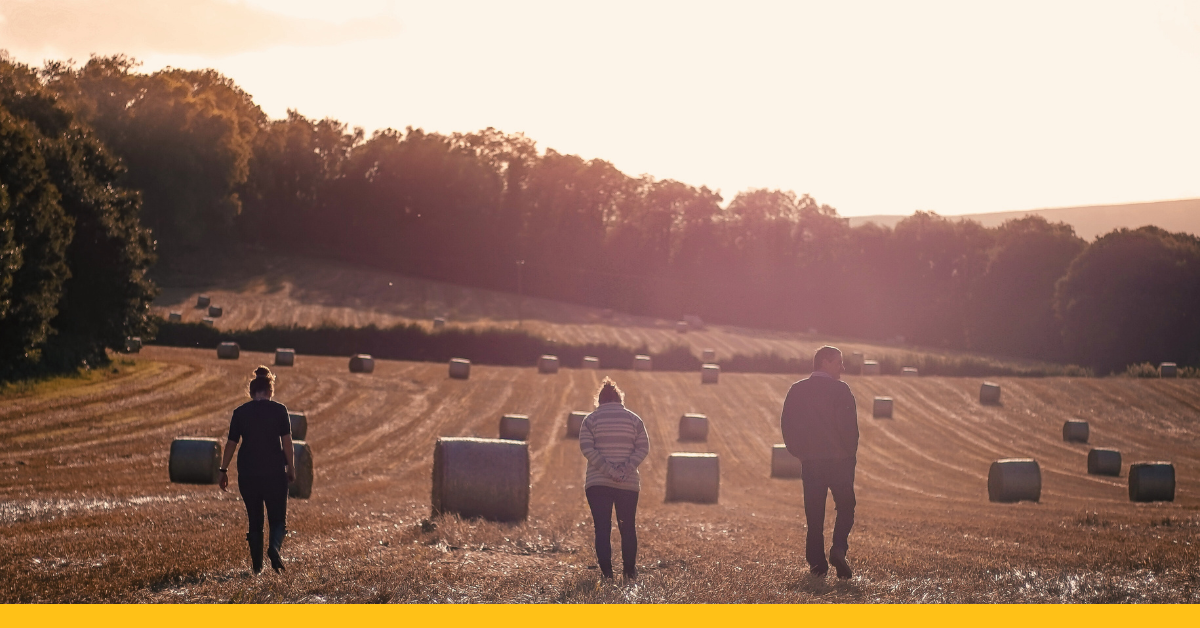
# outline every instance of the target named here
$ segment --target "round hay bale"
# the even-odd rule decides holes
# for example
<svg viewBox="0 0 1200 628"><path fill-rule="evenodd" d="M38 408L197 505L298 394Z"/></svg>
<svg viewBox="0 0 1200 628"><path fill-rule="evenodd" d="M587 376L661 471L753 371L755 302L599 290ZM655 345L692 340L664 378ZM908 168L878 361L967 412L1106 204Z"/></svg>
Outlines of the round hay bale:
<svg viewBox="0 0 1200 628"><path fill-rule="evenodd" d="M306 440L307 430L307 417L305 412L293 412L289 411L289 418L291 425L291 436L294 441L301 441Z"/></svg>
<svg viewBox="0 0 1200 628"><path fill-rule="evenodd" d="M676 323L675 328L678 333L687 333L689 325L686 321L681 320Z"/></svg>
<svg viewBox="0 0 1200 628"><path fill-rule="evenodd" d="M694 413L687 413L682 415L679 424L679 441L690 441L697 442L706 441L709 429L709 423L706 415Z"/></svg>
<svg viewBox="0 0 1200 628"><path fill-rule="evenodd" d="M356 354L350 358L349 365L350 372L355 373L373 373L374 367L374 359L368 354Z"/></svg>
<svg viewBox="0 0 1200 628"><path fill-rule="evenodd" d="M1122 461L1121 455L1118 450L1109 448L1094 448L1089 451L1087 461L1087 470L1088 474L1119 476L1121 471Z"/></svg>
<svg viewBox="0 0 1200 628"><path fill-rule="evenodd" d="M918 369L915 367L903 367L902 369L901 376L906 377L918 377L919 375Z"/></svg>
<svg viewBox="0 0 1200 628"><path fill-rule="evenodd" d="M862 369L865 358L863 352L852 352L844 365L847 372L854 374L862 374Z"/></svg>
<svg viewBox="0 0 1200 628"><path fill-rule="evenodd" d="M699 330L705 330L705 322L697 315L684 315L683 320L688 324L690 329Z"/></svg>
<svg viewBox="0 0 1200 628"><path fill-rule="evenodd" d="M182 316L180 312L170 312L168 316L168 322L182 322Z"/></svg>
<svg viewBox="0 0 1200 628"><path fill-rule="evenodd" d="M716 363L716 354L715 349L710 348L706 348L702 350L702 363Z"/></svg>
<svg viewBox="0 0 1200 628"><path fill-rule="evenodd" d="M274 364L277 366L294 366L295 356L295 351L291 348L277 348L275 355L275 360Z"/></svg>
<svg viewBox="0 0 1200 628"><path fill-rule="evenodd" d="M1173 501L1175 493L1175 471L1172 463L1161 461L1154 462L1142 462L1130 464L1128 482L1129 500L1136 502Z"/></svg>
<svg viewBox="0 0 1200 628"><path fill-rule="evenodd" d="M556 355L543 355L539 357L537 366L539 373L546 374L556 374L559 369L559 361Z"/></svg>
<svg viewBox="0 0 1200 628"><path fill-rule="evenodd" d="M979 395L979 399L982 404L996 405L1000 403L1001 391L1000 385L991 381L982 383Z"/></svg>
<svg viewBox="0 0 1200 628"><path fill-rule="evenodd" d="M652 358L647 355L640 355L635 355L632 367L636 371L652 371Z"/></svg>
<svg viewBox="0 0 1200 628"><path fill-rule="evenodd" d="M207 308L210 304L210 297L206 295L198 295L196 308Z"/></svg>
<svg viewBox="0 0 1200 628"><path fill-rule="evenodd" d="M219 482L222 447L219 439L202 437L177 437L171 442L168 467L170 481L174 483L215 484Z"/></svg>
<svg viewBox="0 0 1200 628"><path fill-rule="evenodd" d="M771 469L770 477L783 478L802 478L802 464L800 460L787 451L785 444L776 444L772 446Z"/></svg>
<svg viewBox="0 0 1200 628"><path fill-rule="evenodd" d="M1008 503L1022 501L1031 501L1036 502L1040 501L1041 481L1040 467L1034 459L1002 459L992 463L988 478L988 493L990 501Z"/></svg>
<svg viewBox="0 0 1200 628"><path fill-rule="evenodd" d="M289 498L306 499L311 497L314 475L314 467L311 447L303 440L293 440L294 462L296 473L296 480L289 485Z"/></svg>
<svg viewBox="0 0 1200 628"><path fill-rule="evenodd" d="M518 414L506 414L501 417L499 424L499 438L505 440L512 440L523 441L527 440L530 430L530 423L528 415Z"/></svg>
<svg viewBox="0 0 1200 628"><path fill-rule="evenodd" d="M874 397L873 404L873 409L872 413L874 418L893 418L894 403L892 397Z"/></svg>
<svg viewBox="0 0 1200 628"><path fill-rule="evenodd" d="M613 309L607 308L602 310L600 315L602 318L609 319L613 318L615 313Z"/></svg>
<svg viewBox="0 0 1200 628"><path fill-rule="evenodd" d="M569 412L567 421L566 434L567 438L578 438L581 426L584 419L588 416L588 412L579 411Z"/></svg>
<svg viewBox="0 0 1200 628"><path fill-rule="evenodd" d="M139 353L142 348L142 342L140 337L127 337L125 343L125 353Z"/></svg>
<svg viewBox="0 0 1200 628"><path fill-rule="evenodd" d="M680 501L700 503L717 503L719 496L719 484L720 480L718 455L714 453L671 453L668 459L666 485L666 501Z"/></svg>
<svg viewBox="0 0 1200 628"><path fill-rule="evenodd" d="M208 316L214 318L221 317L223 313L223 307L213 305L208 307Z"/></svg>
<svg viewBox="0 0 1200 628"><path fill-rule="evenodd" d="M464 518L478 517L498 521L522 521L528 517L530 489L530 462L527 442L471 438L440 438L436 441L433 461L432 510L434 515L455 513Z"/></svg>
<svg viewBox="0 0 1200 628"><path fill-rule="evenodd" d="M584 356L582 363L582 368L592 370L598 370L600 366L599 359L593 356Z"/></svg>
<svg viewBox="0 0 1200 628"><path fill-rule="evenodd" d="M1161 378L1173 378L1177 377L1177 367L1176 363L1168 362L1164 362L1159 365L1159 373Z"/></svg>
<svg viewBox="0 0 1200 628"><path fill-rule="evenodd" d="M1062 430L1063 440L1067 442L1072 442L1087 443L1089 436L1089 424L1085 421L1077 421L1069 420L1064 423Z"/></svg>
<svg viewBox="0 0 1200 628"><path fill-rule="evenodd" d="M881 374L881 368L877 361L871 360L864 360L860 369L862 376L876 376Z"/></svg>
<svg viewBox="0 0 1200 628"><path fill-rule="evenodd" d="M433 330L439 330L444 329L446 322L444 318L438 317L433 319Z"/></svg>
<svg viewBox="0 0 1200 628"><path fill-rule="evenodd" d="M211 318L204 317L206 318L202 318L201 323L209 327L213 327L214 325L214 320Z"/></svg>
<svg viewBox="0 0 1200 628"><path fill-rule="evenodd" d="M460 358L452 358L449 363L449 377L456 379L468 379L470 375L470 370L471 364L469 360Z"/></svg>
<svg viewBox="0 0 1200 628"><path fill-rule="evenodd" d="M222 342L217 346L217 355L218 359L228 359L235 360L239 359L240 349L238 343L230 341Z"/></svg>
<svg viewBox="0 0 1200 628"><path fill-rule="evenodd" d="M701 370L701 384L717 384L719 380L720 368L717 364L703 364Z"/></svg>

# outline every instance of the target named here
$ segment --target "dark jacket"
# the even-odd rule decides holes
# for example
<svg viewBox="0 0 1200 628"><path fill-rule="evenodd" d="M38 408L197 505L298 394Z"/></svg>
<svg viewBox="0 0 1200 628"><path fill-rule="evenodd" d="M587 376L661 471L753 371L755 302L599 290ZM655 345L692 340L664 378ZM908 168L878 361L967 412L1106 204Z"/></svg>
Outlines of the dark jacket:
<svg viewBox="0 0 1200 628"><path fill-rule="evenodd" d="M831 377L811 376L792 385L786 397L781 417L781 427L785 445L789 453L803 461L855 458L859 437L855 399L848 385Z"/></svg>

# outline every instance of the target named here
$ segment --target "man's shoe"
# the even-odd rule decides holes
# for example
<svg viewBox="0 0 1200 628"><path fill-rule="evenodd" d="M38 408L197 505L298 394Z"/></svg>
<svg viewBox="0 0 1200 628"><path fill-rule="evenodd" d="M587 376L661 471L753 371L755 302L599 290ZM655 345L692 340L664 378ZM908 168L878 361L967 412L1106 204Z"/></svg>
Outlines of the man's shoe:
<svg viewBox="0 0 1200 628"><path fill-rule="evenodd" d="M853 573L846 559L845 553L831 550L829 554L829 562L835 567L838 579L850 579Z"/></svg>
<svg viewBox="0 0 1200 628"><path fill-rule="evenodd" d="M613 580L614 576L613 570L611 562L606 563L602 562L599 565L603 579Z"/></svg>
<svg viewBox="0 0 1200 628"><path fill-rule="evenodd" d="M284 571L285 567L277 550L273 547L269 547L267 551L267 555L270 560L272 566L276 573Z"/></svg>
<svg viewBox="0 0 1200 628"><path fill-rule="evenodd" d="M623 575L626 583L630 583L637 580L638 574L636 567L626 567L623 571Z"/></svg>
<svg viewBox="0 0 1200 628"><path fill-rule="evenodd" d="M822 578L826 576L828 571L828 566L810 566L809 571L810 575L816 577Z"/></svg>

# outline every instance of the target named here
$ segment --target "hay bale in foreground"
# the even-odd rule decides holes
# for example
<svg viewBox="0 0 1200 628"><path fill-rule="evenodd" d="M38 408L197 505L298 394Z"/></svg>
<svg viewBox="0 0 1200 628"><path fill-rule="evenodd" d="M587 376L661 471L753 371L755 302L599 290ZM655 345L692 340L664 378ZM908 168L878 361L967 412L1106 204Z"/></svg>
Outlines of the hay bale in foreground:
<svg viewBox="0 0 1200 628"><path fill-rule="evenodd" d="M237 342L227 341L219 344L217 348L217 359L228 359L235 360L239 359L240 351L240 347Z"/></svg>
<svg viewBox="0 0 1200 628"><path fill-rule="evenodd" d="M277 348L275 355L275 360L274 364L277 366L294 366L295 356L295 351L291 348Z"/></svg>
<svg viewBox="0 0 1200 628"><path fill-rule="evenodd" d="M1069 420L1064 423L1062 430L1063 440L1067 442L1074 442L1087 443L1089 436L1089 424L1085 421L1075 421Z"/></svg>
<svg viewBox="0 0 1200 628"><path fill-rule="evenodd" d="M302 441L306 439L307 431L307 417L305 412L288 412L291 428L291 436L294 441Z"/></svg>
<svg viewBox="0 0 1200 628"><path fill-rule="evenodd" d="M1001 396L1001 389L998 383L991 382L982 383L979 395L979 399L982 404L999 404Z"/></svg>
<svg viewBox="0 0 1200 628"><path fill-rule="evenodd" d="M1168 362L1164 362L1159 365L1159 373L1161 378L1173 378L1177 377L1177 367L1176 363Z"/></svg>
<svg viewBox="0 0 1200 628"><path fill-rule="evenodd" d="M527 440L530 430L530 423L528 415L516 414L506 414L501 417L499 424L499 438L506 440L514 440L523 441Z"/></svg>
<svg viewBox="0 0 1200 628"><path fill-rule="evenodd" d="M556 374L559 369L559 359L553 355L543 355L539 357L537 365L538 372L544 374Z"/></svg>
<svg viewBox="0 0 1200 628"><path fill-rule="evenodd" d="M125 353L139 353L142 348L142 342L140 337L127 337L125 343Z"/></svg>
<svg viewBox="0 0 1200 628"><path fill-rule="evenodd" d="M600 366L599 359L594 356L584 356L582 363L582 368L592 370L598 370Z"/></svg>
<svg viewBox="0 0 1200 628"><path fill-rule="evenodd" d="M449 363L449 377L456 379L468 379L470 375L470 370L471 364L469 360L461 358L452 358Z"/></svg>
<svg viewBox="0 0 1200 628"><path fill-rule="evenodd" d="M877 361L871 360L864 360L861 367L861 374L865 376L876 376L881 374L881 368Z"/></svg>
<svg viewBox="0 0 1200 628"><path fill-rule="evenodd" d="M204 317L206 318L202 318L201 323L209 327L213 327L214 325L214 320L211 318Z"/></svg>
<svg viewBox="0 0 1200 628"><path fill-rule="evenodd" d="M170 312L168 316L168 322L182 322L182 316L180 312Z"/></svg>
<svg viewBox="0 0 1200 628"><path fill-rule="evenodd" d="M717 503L719 498L719 484L720 480L718 455L714 453L671 453L668 459L666 483L666 501L682 501L700 503Z"/></svg>
<svg viewBox="0 0 1200 628"><path fill-rule="evenodd" d="M1175 493L1175 471L1172 463L1160 461L1154 462L1142 462L1131 464L1129 471L1128 484L1129 500L1136 502L1173 501Z"/></svg>
<svg viewBox="0 0 1200 628"><path fill-rule="evenodd" d="M353 373L373 373L374 367L374 361L371 355L367 354L356 354L350 358L349 365L349 371Z"/></svg>
<svg viewBox="0 0 1200 628"><path fill-rule="evenodd" d="M213 305L208 308L208 316L214 318L221 317L223 313L223 307Z"/></svg>
<svg viewBox="0 0 1200 628"><path fill-rule="evenodd" d="M219 439L202 437L177 437L171 442L168 467L169 478L172 483L213 484L219 483L222 448Z"/></svg>
<svg viewBox="0 0 1200 628"><path fill-rule="evenodd" d="M198 295L196 308L207 308L210 304L210 297L206 295Z"/></svg>
<svg viewBox="0 0 1200 628"><path fill-rule="evenodd" d="M710 348L706 348L702 350L702 363L716 363L716 354L715 349Z"/></svg>
<svg viewBox="0 0 1200 628"><path fill-rule="evenodd" d="M682 415L679 424L679 441L690 441L697 442L706 441L709 429L709 423L706 415L695 413L687 413Z"/></svg>
<svg viewBox="0 0 1200 628"><path fill-rule="evenodd" d="M992 463L988 478L988 493L990 501L1009 503L1021 501L1031 501L1036 502L1040 501L1041 481L1040 467L1034 459L1002 459Z"/></svg>
<svg viewBox="0 0 1200 628"><path fill-rule="evenodd" d="M569 412L567 421L566 434L567 438L578 438L582 423L589 414L588 412L579 411Z"/></svg>
<svg viewBox="0 0 1200 628"><path fill-rule="evenodd" d="M902 367L901 377L918 377L919 375L918 369L915 367Z"/></svg>
<svg viewBox="0 0 1200 628"><path fill-rule="evenodd" d="M478 517L499 521L523 521L528 515L530 488L530 462L527 442L471 438L439 438L435 445L433 465L432 510L434 515L455 513L464 518Z"/></svg>
<svg viewBox="0 0 1200 628"><path fill-rule="evenodd" d="M444 318L438 317L433 319L433 323L432 325L434 330L439 330L444 329L446 322Z"/></svg>
<svg viewBox="0 0 1200 628"><path fill-rule="evenodd" d="M647 355L640 355L635 355L632 366L634 371L652 371L652 358Z"/></svg>
<svg viewBox="0 0 1200 628"><path fill-rule="evenodd" d="M894 403L892 397L875 397L873 401L873 408L872 410L873 418L893 418Z"/></svg>
<svg viewBox="0 0 1200 628"><path fill-rule="evenodd" d="M720 367L715 364L703 364L701 370L701 384L718 384L720 373Z"/></svg>
<svg viewBox="0 0 1200 628"><path fill-rule="evenodd" d="M687 333L689 326L686 321L681 320L676 323L675 328L678 333Z"/></svg>
<svg viewBox="0 0 1200 628"><path fill-rule="evenodd" d="M1087 470L1088 474L1119 476L1121 471L1122 459L1119 450L1108 448L1094 448L1089 451L1087 461Z"/></svg>
<svg viewBox="0 0 1200 628"><path fill-rule="evenodd" d="M802 478L802 464L800 460L787 451L785 444L776 444L772 446L771 469L770 477L785 478Z"/></svg>
<svg viewBox="0 0 1200 628"><path fill-rule="evenodd" d="M293 440L294 464L296 472L296 480L289 485L289 498L308 499L311 495L314 476L314 468L312 452L310 447L305 440Z"/></svg>

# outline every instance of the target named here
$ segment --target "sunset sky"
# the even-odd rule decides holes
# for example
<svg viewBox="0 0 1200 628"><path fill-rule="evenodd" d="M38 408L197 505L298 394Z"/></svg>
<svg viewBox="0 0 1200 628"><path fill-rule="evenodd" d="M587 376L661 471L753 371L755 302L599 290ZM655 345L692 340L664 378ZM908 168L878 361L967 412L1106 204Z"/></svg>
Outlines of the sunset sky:
<svg viewBox="0 0 1200 628"><path fill-rule="evenodd" d="M142 69L212 67L235 80L274 118L293 108L310 117L333 117L368 130L412 126L446 133L492 127L533 137L542 148L606 159L631 175L645 173L721 190L726 200L750 187L782 188L812 195L845 215L906 214L921 208L951 214L1199 197L1200 187L1200 2L796 2L792 3L606 2L464 2L140 0L0 0L0 47L25 63L124 52L143 61Z"/></svg>

